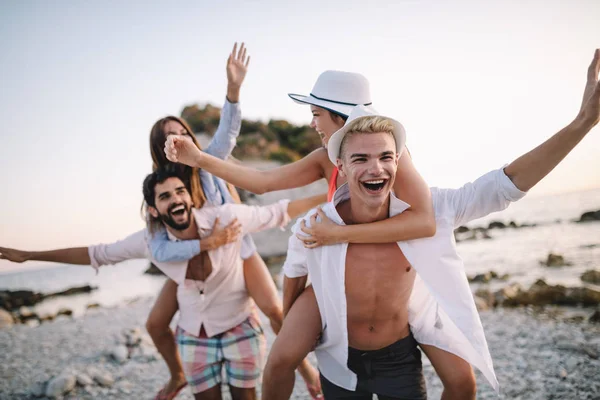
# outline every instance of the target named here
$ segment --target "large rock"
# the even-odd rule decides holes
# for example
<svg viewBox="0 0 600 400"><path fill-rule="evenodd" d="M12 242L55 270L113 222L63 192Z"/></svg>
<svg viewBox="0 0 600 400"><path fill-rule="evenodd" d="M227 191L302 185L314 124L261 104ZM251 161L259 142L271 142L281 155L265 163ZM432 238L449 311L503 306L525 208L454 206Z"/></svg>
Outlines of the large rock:
<svg viewBox="0 0 600 400"><path fill-rule="evenodd" d="M14 320L12 314L5 310L0 308L0 329L11 327L14 323Z"/></svg>
<svg viewBox="0 0 600 400"><path fill-rule="evenodd" d="M47 294L43 295L43 299L61 296L67 296L79 294L86 294L98 289L98 287L88 285L84 285L84 286L70 288L63 291Z"/></svg>
<svg viewBox="0 0 600 400"><path fill-rule="evenodd" d="M582 306L592 307L600 305L600 292L588 288L582 287L568 288L561 285L557 285L553 286L548 284L542 280L538 280L528 291L519 291L514 297L508 298L502 304L506 306L535 305L542 306L547 305Z"/></svg>
<svg viewBox="0 0 600 400"><path fill-rule="evenodd" d="M583 213L580 218L577 222L585 222L596 221L600 221L600 210L596 210L598 211L591 211Z"/></svg>
<svg viewBox="0 0 600 400"><path fill-rule="evenodd" d="M559 254L557 254L549 253L547 257L546 261L541 261L540 263L548 267L558 267L569 266L573 264L566 262L563 256Z"/></svg>
<svg viewBox="0 0 600 400"><path fill-rule="evenodd" d="M595 284L599 284L600 286L600 271L594 270L588 270L581 275L581 280L585 282Z"/></svg>

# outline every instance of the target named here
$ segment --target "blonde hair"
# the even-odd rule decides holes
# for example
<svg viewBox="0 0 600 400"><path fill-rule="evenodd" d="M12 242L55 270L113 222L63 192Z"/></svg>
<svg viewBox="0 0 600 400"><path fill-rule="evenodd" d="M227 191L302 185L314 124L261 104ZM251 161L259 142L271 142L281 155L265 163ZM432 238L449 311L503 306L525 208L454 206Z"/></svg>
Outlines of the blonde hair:
<svg viewBox="0 0 600 400"><path fill-rule="evenodd" d="M340 145L340 158L343 158L346 143L349 138L356 134L388 133L395 140L393 123L387 118L379 116L367 116L365 117L357 118L349 123L346 130L346 134L344 136Z"/></svg>

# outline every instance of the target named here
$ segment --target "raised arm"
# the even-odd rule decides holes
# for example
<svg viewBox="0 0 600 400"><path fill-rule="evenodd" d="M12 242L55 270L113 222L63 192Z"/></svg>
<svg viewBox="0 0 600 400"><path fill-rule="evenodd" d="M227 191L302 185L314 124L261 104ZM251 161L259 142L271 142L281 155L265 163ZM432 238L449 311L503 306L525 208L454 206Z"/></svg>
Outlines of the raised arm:
<svg viewBox="0 0 600 400"><path fill-rule="evenodd" d="M170 161L182 163L193 167L200 168L233 184L233 185L258 194L279 190L301 187L324 177L324 162L329 163L325 149L317 149L302 159L293 163L272 169L263 171L237 164L226 162L199 150L193 143L190 138L183 136L170 135L167 139L165 146L165 154Z"/></svg>
<svg viewBox="0 0 600 400"><path fill-rule="evenodd" d="M226 100L220 116L219 125L211 141L205 151L209 154L221 159L225 159L230 156L240 132L242 119L239 101L241 87L246 75L250 59L246 54L246 49L243 42L238 52L236 43L227 60L226 70L228 83Z"/></svg>
<svg viewBox="0 0 600 400"><path fill-rule="evenodd" d="M520 190L527 191L535 185L559 164L566 156L600 120L600 86L598 82L598 75L600 71L600 49L596 49L593 60L588 69L587 80L580 112L571 123L537 147L510 163L504 170L506 174Z"/></svg>
<svg viewBox="0 0 600 400"><path fill-rule="evenodd" d="M391 218L369 224L339 225L331 221L322 211L318 211L319 221L315 216L311 221L311 227L302 225L302 233L297 236L309 248L344 242L355 243L387 243L433 236L436 230L436 226L431 197L430 188L415 169L409 154L405 153L399 159L398 170L394 188L395 194L404 201L411 205L409 209Z"/></svg>

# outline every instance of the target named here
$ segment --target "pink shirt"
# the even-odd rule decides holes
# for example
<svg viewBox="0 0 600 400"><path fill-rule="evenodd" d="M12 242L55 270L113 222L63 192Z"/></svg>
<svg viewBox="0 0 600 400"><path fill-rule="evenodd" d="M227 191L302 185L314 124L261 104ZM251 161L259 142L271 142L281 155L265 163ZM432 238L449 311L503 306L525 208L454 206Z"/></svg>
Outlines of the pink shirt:
<svg viewBox="0 0 600 400"><path fill-rule="evenodd" d="M199 335L202 325L209 338L241 324L250 314L254 304L246 289L243 271L243 262L240 256L241 238L237 241L208 252L212 265L212 272L205 281L186 280L187 262L160 263L153 261L167 276L179 284L177 295L180 312L179 326L190 334ZM216 207L206 206L200 209L192 209L201 238L210 235L214 221L218 216L221 226L225 226L235 218L240 222L243 235L285 225L290 221L287 212L288 199L266 206L250 206L238 204L227 204ZM131 258L150 258L145 234L139 232L111 245L90 246L88 250L92 264L96 268L101 265L109 264ZM170 240L177 240L173 235L169 234Z"/></svg>

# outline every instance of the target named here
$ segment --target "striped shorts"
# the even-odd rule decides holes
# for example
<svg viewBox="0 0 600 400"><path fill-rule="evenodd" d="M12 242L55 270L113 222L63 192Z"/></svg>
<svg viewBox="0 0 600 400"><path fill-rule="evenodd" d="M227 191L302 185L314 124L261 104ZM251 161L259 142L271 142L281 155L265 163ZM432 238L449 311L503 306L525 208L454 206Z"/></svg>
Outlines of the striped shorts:
<svg viewBox="0 0 600 400"><path fill-rule="evenodd" d="M255 388L259 383L259 379L262 372L266 347L266 341L256 313L252 313L245 321L226 332L214 336L210 338L201 338L191 334L178 327L176 337L186 379L194 394L202 392L222 383L222 368L225 367L226 381L229 385L240 388Z"/></svg>

